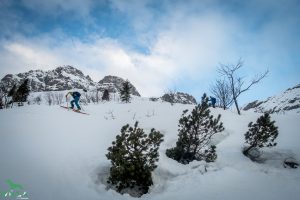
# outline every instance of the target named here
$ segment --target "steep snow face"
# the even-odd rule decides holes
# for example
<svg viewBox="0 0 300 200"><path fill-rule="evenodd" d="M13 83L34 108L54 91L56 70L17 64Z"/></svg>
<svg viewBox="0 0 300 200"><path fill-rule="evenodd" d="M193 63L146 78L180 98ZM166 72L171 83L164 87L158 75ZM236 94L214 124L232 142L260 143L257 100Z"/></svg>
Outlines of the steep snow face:
<svg viewBox="0 0 300 200"><path fill-rule="evenodd" d="M263 112L276 113L283 113L287 112L292 113L300 113L300 84L296 86L288 89L281 94L271 97L264 101L257 101L259 100L250 103L244 107L244 110L255 110L253 111L263 113Z"/></svg>
<svg viewBox="0 0 300 200"><path fill-rule="evenodd" d="M106 157L107 149L115 139L120 132L121 127L128 123L132 126L137 119L140 126L148 134L152 127L164 134L164 140L159 150L159 159L158 166L152 174L154 183L148 194L144 195L139 199L156 200L195 200L199 199L212 200L251 200L255 199L272 200L280 200L284 199L299 200L300 169L287 169L282 166L283 160L288 157L295 157L299 162L300 154L299 115L291 114L282 115L272 114L272 119L279 128L278 145L271 149L263 149L267 159L265 163L254 163L242 154L242 148L244 144L244 134L250 121L255 121L260 114L251 112L244 112L240 115L230 111L217 108L211 110L214 116L221 114L221 120L224 124L225 130L214 137L213 141L217 148L218 159L213 163L209 163L194 161L187 165L183 165L169 158L165 154L166 149L174 147L178 136L178 121L184 109L192 110L194 105L173 104L173 106L165 102L151 102L144 98L135 97L130 105L113 101L104 103L83 105L83 109L91 115L84 115L63 109L58 106L32 105L10 109L0 110L0 158L1 162L0 171L0 191L6 190L7 186L5 180L9 179L17 183L22 184L30 199L54 200L83 200L110 200L114 199L125 200L138 200L126 194L122 195L113 190L106 190L106 180L111 165Z"/></svg>
<svg viewBox="0 0 300 200"><path fill-rule="evenodd" d="M99 82L100 90L103 91L106 89L110 90L108 91L111 92L120 92L120 91L125 80L119 77L115 76L106 76L101 80ZM135 87L130 83L129 84L131 87L131 93L136 96L141 96Z"/></svg>

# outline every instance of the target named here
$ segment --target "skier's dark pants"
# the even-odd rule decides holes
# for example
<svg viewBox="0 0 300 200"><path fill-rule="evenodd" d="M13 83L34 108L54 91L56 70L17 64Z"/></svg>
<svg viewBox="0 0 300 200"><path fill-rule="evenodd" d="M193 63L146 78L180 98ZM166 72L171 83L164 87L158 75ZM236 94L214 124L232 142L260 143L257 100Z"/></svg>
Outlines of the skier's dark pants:
<svg viewBox="0 0 300 200"><path fill-rule="evenodd" d="M81 107L79 105L79 101L80 97L72 97L74 98L71 102L71 107L73 110L74 106L74 102L78 110L81 110Z"/></svg>
<svg viewBox="0 0 300 200"><path fill-rule="evenodd" d="M215 102L213 102L212 105L213 108L215 108Z"/></svg>
<svg viewBox="0 0 300 200"><path fill-rule="evenodd" d="M215 108L216 100L214 99L211 100L212 106L214 108Z"/></svg>

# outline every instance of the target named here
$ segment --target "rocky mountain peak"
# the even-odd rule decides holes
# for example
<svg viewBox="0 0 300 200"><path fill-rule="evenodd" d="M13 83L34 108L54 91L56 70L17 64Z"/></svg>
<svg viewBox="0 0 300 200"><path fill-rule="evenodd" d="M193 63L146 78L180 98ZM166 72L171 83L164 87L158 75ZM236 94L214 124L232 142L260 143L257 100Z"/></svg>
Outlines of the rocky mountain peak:
<svg viewBox="0 0 300 200"><path fill-rule="evenodd" d="M89 75L84 75L84 73L78 69L69 65L65 66L60 66L52 70L45 71L41 70L31 70L27 72L15 74L8 74L1 79L0 84L0 88L6 88L7 91L14 86L12 85L19 85L23 83L25 79L29 79L30 90L33 92L50 91L58 91L76 89L82 89L97 90L103 91L108 88L110 92L119 92L125 80L119 77L115 76L106 76L98 83L94 82ZM140 96L139 92L135 88L131 83L132 91L132 95Z"/></svg>
<svg viewBox="0 0 300 200"><path fill-rule="evenodd" d="M54 71L60 74L62 74L64 72L68 74L74 75L77 76L82 77L84 76L83 72L71 66L67 65L68 66L63 66L57 67Z"/></svg>
<svg viewBox="0 0 300 200"><path fill-rule="evenodd" d="M125 80L122 78L115 76L109 75L107 76L106 76L101 80L97 83L100 85L100 90L108 89L110 93L111 92L120 92L121 88L122 90L123 83L127 80ZM135 87L129 82L130 85L132 89L131 93L136 96L141 96ZM115 90L117 91L114 91Z"/></svg>
<svg viewBox="0 0 300 200"><path fill-rule="evenodd" d="M75 88L81 89L91 87L97 85L92 80L85 77L83 73L79 70L71 66L60 66L55 69L46 71L40 70L32 70L23 73L19 73L15 75L9 74L4 77L0 82L1 87L10 88L14 85L19 85L23 83L25 79L29 79L30 90L33 92L48 91L52 91L69 90Z"/></svg>
<svg viewBox="0 0 300 200"><path fill-rule="evenodd" d="M117 82L121 82L125 81L125 80L121 78L116 76L108 75L109 76L105 76L101 81L100 79L99 83L106 83Z"/></svg>

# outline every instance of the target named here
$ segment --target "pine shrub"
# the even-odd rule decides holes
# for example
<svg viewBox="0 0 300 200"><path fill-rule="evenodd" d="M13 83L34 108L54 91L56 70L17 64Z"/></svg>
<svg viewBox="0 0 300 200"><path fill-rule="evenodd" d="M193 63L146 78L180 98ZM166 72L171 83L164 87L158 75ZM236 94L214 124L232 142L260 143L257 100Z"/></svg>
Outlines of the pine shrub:
<svg viewBox="0 0 300 200"><path fill-rule="evenodd" d="M129 103L131 98L131 91L132 87L131 87L129 82L127 79L122 85L122 87L120 91L120 97L122 102Z"/></svg>
<svg viewBox="0 0 300 200"><path fill-rule="evenodd" d="M277 137L279 133L278 131L278 127L274 126L275 121L271 121L271 118L269 113L265 113L265 114L261 116L257 119L256 123L250 122L248 126L249 130L245 133L245 137L246 143L250 145L249 147L245 148L243 152L245 154L244 155L248 156L249 151L254 148L271 147L278 145L276 144L278 143L274 142Z"/></svg>
<svg viewBox="0 0 300 200"><path fill-rule="evenodd" d="M112 142L112 146L108 148L109 152L105 155L111 162L110 174L108 179L108 183L116 187L118 192L123 193L124 189L137 189L140 195L144 194L148 192L149 188L153 183L151 173L157 166L156 163L159 159L159 155L158 150L160 145L163 140L163 135L158 131L152 128L148 135L144 133L144 129L138 128L138 122L136 122L133 128L128 125L128 124L122 127L121 134L116 136L116 141Z"/></svg>
<svg viewBox="0 0 300 200"><path fill-rule="evenodd" d="M191 112L191 114L187 114L188 110L184 111L179 121L179 129L178 140L176 144L176 147L166 150L166 155L171 158L183 164L187 164L194 160L204 160L208 162L212 162L216 160L217 156L216 151L216 146L211 145L211 137L215 134L224 130L223 124L220 121L221 114L215 119L210 113L208 102L208 97L204 93L201 103L196 106Z"/></svg>

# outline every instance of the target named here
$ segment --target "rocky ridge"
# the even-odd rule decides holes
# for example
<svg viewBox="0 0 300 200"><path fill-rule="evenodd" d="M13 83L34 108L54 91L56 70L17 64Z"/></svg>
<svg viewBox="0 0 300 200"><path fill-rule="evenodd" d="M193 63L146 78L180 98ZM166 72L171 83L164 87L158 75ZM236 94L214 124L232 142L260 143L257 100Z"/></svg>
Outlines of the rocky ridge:
<svg viewBox="0 0 300 200"><path fill-rule="evenodd" d="M257 100L250 103L246 105L243 109L244 110L253 110L254 112L265 113L263 112L274 113L282 113L289 112L300 113L300 84L288 89L282 93L268 98L264 101L259 101Z"/></svg>
<svg viewBox="0 0 300 200"><path fill-rule="evenodd" d="M93 81L88 75L84 75L82 71L79 70L74 67L68 65L66 66L60 66L53 70L44 71L42 70L31 70L27 72L23 73L14 74L8 74L1 79L0 84L0 88L8 90L14 86L12 85L20 85L25 79L29 79L30 91L34 92L53 91L60 91L76 89L98 90L103 91L107 89L111 92L119 92L122 86L122 83L126 81L120 77L114 76L106 76L101 80L98 83ZM136 88L131 84L132 88L132 94L137 96L141 96L140 95Z"/></svg>

